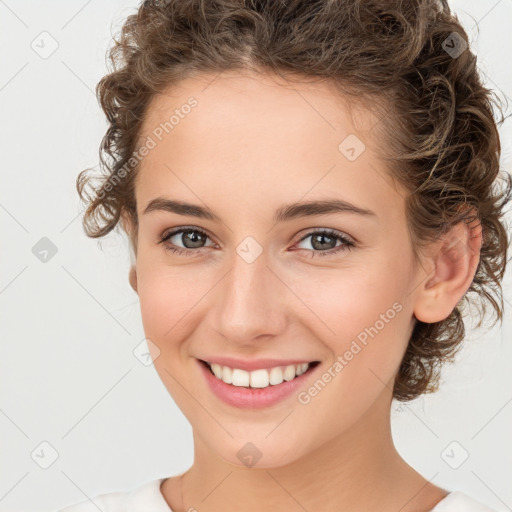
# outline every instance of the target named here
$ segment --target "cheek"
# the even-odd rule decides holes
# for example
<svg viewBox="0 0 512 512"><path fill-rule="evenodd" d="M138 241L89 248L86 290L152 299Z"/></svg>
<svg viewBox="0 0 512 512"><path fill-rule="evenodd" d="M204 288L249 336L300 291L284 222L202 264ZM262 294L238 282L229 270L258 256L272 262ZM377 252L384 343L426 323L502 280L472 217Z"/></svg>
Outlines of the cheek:
<svg viewBox="0 0 512 512"><path fill-rule="evenodd" d="M137 267L138 292L141 314L145 335L157 345L162 353L176 351L181 347L186 348L189 339L193 338L193 333L207 313L208 307L208 293L212 291L216 280L205 274L201 274L191 266L168 266L156 263L153 257L140 257Z"/></svg>
<svg viewBox="0 0 512 512"><path fill-rule="evenodd" d="M398 369L407 345L410 313L403 301L400 284L387 277L354 272L337 282L331 280L326 293L310 294L306 304L320 317L321 321L309 312L302 319L302 323L307 325L315 338L321 341L331 354L321 381L327 383L319 385L318 389L324 389L310 402L316 427L321 430L323 424L334 424L334 431L343 430L360 417L383 392L391 396L393 385L393 379Z"/></svg>
<svg viewBox="0 0 512 512"><path fill-rule="evenodd" d="M332 272L313 282L306 279L298 281L294 290L308 307L301 316L315 336L329 348L333 357L346 354L346 359L352 362L351 366L360 365L387 368L387 371L398 364L407 345L410 322L410 312L404 301L406 285L404 278L397 272L390 272L388 266L386 271L353 268ZM374 265L374 269L379 268L386 268L386 265Z"/></svg>
<svg viewBox="0 0 512 512"><path fill-rule="evenodd" d="M138 276L138 293L142 319L146 336L151 339L157 344L163 344L165 340L173 336L177 327L181 324L180 319L184 317L196 301L195 297L196 293L191 285L190 280L178 275L176 270L166 269L156 265L144 264L139 261L137 270Z"/></svg>

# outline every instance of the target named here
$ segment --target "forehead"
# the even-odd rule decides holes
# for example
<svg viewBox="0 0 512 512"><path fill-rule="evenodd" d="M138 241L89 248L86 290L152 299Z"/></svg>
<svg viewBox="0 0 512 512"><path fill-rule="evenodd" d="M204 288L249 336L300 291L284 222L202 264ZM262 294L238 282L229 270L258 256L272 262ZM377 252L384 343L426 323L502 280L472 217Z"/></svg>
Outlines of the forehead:
<svg viewBox="0 0 512 512"><path fill-rule="evenodd" d="M171 124L174 135L182 135L183 130L178 130L179 125L189 125L198 135L215 127L243 129L240 135L250 134L250 128L264 128L266 132L276 132L284 127L289 131L292 125L298 130L302 127L311 129L321 128L339 132L338 136L346 129L365 133L364 137L371 137L373 129L379 119L374 113L375 99L364 102L353 96L346 96L335 90L333 82L311 78L296 78L292 81L278 76L247 71L226 71L219 74L201 73L183 80L166 88L163 92L154 95L148 107L140 135L140 141L162 122L168 121L174 111L177 115ZM188 107L192 100L196 104L192 107Z"/></svg>
<svg viewBox="0 0 512 512"><path fill-rule="evenodd" d="M136 192L139 212L151 198L179 189L191 200L200 193L207 199L209 192L229 192L250 201L260 201L264 195L269 204L295 201L307 194L309 199L338 193L338 197L360 202L362 206L381 202L385 181L392 194L391 181L378 157L374 128L379 120L370 107L340 94L327 82L289 82L282 79L249 72L239 73L227 72L215 75L204 74L183 80L153 98L145 117L139 140L141 145L150 138L156 143L143 159L138 172ZM346 148L355 142L358 155L355 159L347 158Z"/></svg>

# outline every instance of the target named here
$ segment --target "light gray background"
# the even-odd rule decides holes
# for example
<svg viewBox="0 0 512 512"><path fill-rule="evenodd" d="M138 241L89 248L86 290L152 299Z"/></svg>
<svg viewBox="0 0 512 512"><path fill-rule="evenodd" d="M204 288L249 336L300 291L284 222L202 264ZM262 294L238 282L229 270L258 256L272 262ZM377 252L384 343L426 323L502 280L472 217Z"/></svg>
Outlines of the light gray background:
<svg viewBox="0 0 512 512"><path fill-rule="evenodd" d="M94 95L94 86L106 72L105 57L112 35L138 4L133 1L67 0L40 2L0 0L0 39L2 54L0 69L1 159L0 219L2 228L0 293L1 321L1 385L0 420L2 455L0 473L0 511L50 511L106 492L129 490L149 480L179 473L188 468L193 459L191 428L166 391L152 366L143 366L132 352L144 339L137 297L128 285L129 252L127 242L115 232L99 243L84 236L80 222L81 209L74 186L78 171L98 164L98 146L107 126ZM440 392L401 406L397 402L393 415L393 429L396 445L407 461L428 479L449 490L460 489L499 511L512 510L512 416L511 271L506 278L507 315L503 326L485 334L473 330L455 366L445 368ZM450 3L467 30L486 82L502 96L512 97L512 0L460 0ZM31 251L42 237L49 237L58 252L44 264ZM503 130L504 166L512 170L510 117ZM45 59L31 47L39 44L39 52L49 51L56 42L59 48ZM53 449L59 456L46 470L39 465L50 463ZM457 470L450 467L459 464L466 451L470 456Z"/></svg>

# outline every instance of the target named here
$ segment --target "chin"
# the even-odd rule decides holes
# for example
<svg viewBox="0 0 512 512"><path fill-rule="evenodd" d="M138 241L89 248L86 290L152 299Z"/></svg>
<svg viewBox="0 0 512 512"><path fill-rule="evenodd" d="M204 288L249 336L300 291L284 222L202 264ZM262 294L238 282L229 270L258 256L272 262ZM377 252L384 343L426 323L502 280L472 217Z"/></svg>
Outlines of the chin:
<svg viewBox="0 0 512 512"><path fill-rule="evenodd" d="M306 454L304 443L290 443L288 446L285 442L286 437L280 436L275 433L269 437L276 436L271 440L268 436L268 429L265 429L265 433L261 434L261 441L258 441L256 437L252 437L249 432L243 439L232 439L222 446L217 445L214 447L216 454L227 463L238 468L253 468L266 469L282 467L295 462Z"/></svg>

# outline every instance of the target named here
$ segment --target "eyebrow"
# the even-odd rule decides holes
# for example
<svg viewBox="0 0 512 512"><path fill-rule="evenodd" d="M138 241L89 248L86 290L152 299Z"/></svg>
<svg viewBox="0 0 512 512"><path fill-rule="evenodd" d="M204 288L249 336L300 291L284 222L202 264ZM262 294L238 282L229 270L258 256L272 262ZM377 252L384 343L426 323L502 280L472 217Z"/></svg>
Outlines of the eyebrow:
<svg viewBox="0 0 512 512"><path fill-rule="evenodd" d="M332 199L328 200L321 200L292 203L281 207L275 212L274 219L274 223L282 222L304 217L335 213L349 213L356 214L367 217L377 217L376 213L368 209L362 208L340 199ZM172 200L162 197L157 197L149 202L143 212L145 214L154 211L165 211L186 216L191 216L221 222L221 218L208 208L201 206L181 201Z"/></svg>

